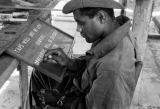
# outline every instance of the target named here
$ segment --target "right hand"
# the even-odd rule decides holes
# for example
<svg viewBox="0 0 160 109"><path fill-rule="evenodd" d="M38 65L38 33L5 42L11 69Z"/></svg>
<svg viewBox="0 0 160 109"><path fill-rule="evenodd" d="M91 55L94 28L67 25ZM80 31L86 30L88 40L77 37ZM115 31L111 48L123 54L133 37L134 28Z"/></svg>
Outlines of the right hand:
<svg viewBox="0 0 160 109"><path fill-rule="evenodd" d="M44 56L43 60L44 62L48 62L55 63L55 60L59 65L64 66L66 66L70 63L71 59L67 56L61 48L55 48L57 49L52 49L47 51Z"/></svg>

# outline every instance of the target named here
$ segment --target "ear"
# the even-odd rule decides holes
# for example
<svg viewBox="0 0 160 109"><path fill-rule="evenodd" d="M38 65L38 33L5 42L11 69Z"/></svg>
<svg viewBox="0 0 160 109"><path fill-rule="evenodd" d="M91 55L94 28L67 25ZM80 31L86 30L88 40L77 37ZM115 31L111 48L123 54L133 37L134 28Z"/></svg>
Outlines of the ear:
<svg viewBox="0 0 160 109"><path fill-rule="evenodd" d="M106 16L107 14L102 10L101 10L97 12L96 17L99 21L101 23L105 23L105 22L108 17Z"/></svg>

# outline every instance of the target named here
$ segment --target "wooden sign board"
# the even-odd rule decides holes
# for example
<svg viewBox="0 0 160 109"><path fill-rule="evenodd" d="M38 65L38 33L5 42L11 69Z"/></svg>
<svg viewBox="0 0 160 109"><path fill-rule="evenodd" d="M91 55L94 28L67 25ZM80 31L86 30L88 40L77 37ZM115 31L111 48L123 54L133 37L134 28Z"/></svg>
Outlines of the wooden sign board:
<svg viewBox="0 0 160 109"><path fill-rule="evenodd" d="M30 24L30 28L23 33L18 40L15 41L10 47L7 51L7 53L25 62L31 66L34 67L43 73L54 79L60 83L63 78L65 68L62 67L56 64L47 63L43 63L42 60L45 53L48 49L52 49L57 47L61 47L67 55L68 54L69 54L72 48L74 42L74 38L68 34L64 32L53 26L52 26L45 22L41 20L37 19L31 26Z"/></svg>
<svg viewBox="0 0 160 109"><path fill-rule="evenodd" d="M11 45L12 45L14 41L18 38L19 38L20 35L29 28L30 25L33 21L34 20L38 18L43 20L47 22L49 22L49 21L51 17L51 11L47 10L24 10L24 12L29 12L29 17L27 22L11 22L7 24L4 24L4 28L0 30L0 55ZM41 2L47 2L48 4L45 6L43 7L49 8L53 8L58 2L58 0L53 0L55 1L49 0L41 0ZM19 11L13 8L14 9L10 8L2 8L0 11L0 13L11 13L13 14L15 12L19 12L20 10ZM10 7L11 4L13 4L11 0L0 0L0 5L6 6L7 4ZM35 1L39 2L36 0L28 0L31 1ZM44 5L46 3L40 3ZM51 2L48 3L48 1L49 1Z"/></svg>

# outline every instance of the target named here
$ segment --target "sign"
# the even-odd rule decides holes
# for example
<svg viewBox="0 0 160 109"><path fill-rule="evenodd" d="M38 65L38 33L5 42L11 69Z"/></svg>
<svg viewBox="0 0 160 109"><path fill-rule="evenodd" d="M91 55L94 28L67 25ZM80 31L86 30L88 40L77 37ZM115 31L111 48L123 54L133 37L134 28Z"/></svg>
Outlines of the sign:
<svg viewBox="0 0 160 109"><path fill-rule="evenodd" d="M65 68L62 67L56 64L47 63L43 63L42 60L45 53L48 49L51 49L59 47L63 49L65 53L69 55L71 51L73 45L74 39L73 37L66 33L53 26L50 25L45 22L38 19L37 19L19 38L13 43L7 51L9 54L25 62L31 66L34 67L39 70L43 73L56 80L60 82L63 78L63 76Z"/></svg>
<svg viewBox="0 0 160 109"><path fill-rule="evenodd" d="M17 17L18 13L17 12L27 13L25 12L29 13L29 15L27 21L28 22L17 21L13 22L13 20L18 20L16 19L9 18L9 22L1 22L3 23L3 27L0 31L0 55L11 45L12 45L15 40L26 30L28 29L30 25L33 21L34 20L38 18L43 20L47 22L50 20L51 16L51 11L49 10L33 10L27 9L23 10L19 9L18 10L14 8L14 3L13 3L15 0L0 0L0 6L4 6L6 8L1 8L0 11L1 14L7 14L8 12L8 15L12 14L12 16ZM58 0L27 0L29 3L29 1L38 4L40 3L40 7L42 5L47 8L54 8L54 6L60 1ZM23 0L16 0L18 1L25 1ZM45 3L42 2L47 2L47 6ZM8 8L6 7L7 5L8 7ZM13 8L12 6L13 4ZM25 6L24 8L26 8ZM7 17L6 19L8 19Z"/></svg>

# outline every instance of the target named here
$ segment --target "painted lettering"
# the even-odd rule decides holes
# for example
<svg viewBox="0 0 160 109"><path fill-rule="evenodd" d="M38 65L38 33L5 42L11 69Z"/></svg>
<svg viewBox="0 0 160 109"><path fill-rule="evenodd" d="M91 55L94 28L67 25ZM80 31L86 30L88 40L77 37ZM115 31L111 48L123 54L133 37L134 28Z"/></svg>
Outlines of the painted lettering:
<svg viewBox="0 0 160 109"><path fill-rule="evenodd" d="M39 54L35 61L33 62L37 65L39 65L46 51L45 49L42 49Z"/></svg>
<svg viewBox="0 0 160 109"><path fill-rule="evenodd" d="M41 35L38 40L37 40L35 44L39 46L42 42L46 36L45 35Z"/></svg>

